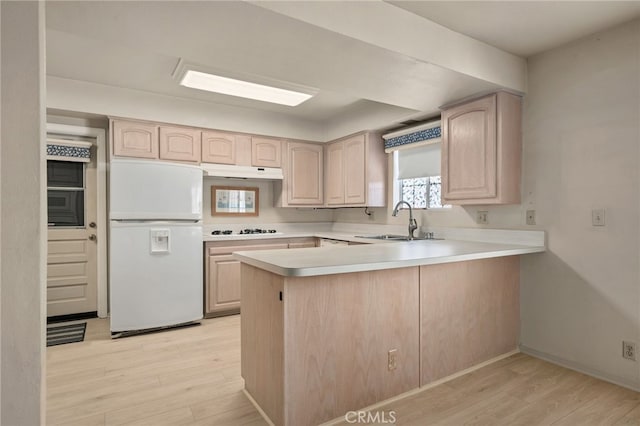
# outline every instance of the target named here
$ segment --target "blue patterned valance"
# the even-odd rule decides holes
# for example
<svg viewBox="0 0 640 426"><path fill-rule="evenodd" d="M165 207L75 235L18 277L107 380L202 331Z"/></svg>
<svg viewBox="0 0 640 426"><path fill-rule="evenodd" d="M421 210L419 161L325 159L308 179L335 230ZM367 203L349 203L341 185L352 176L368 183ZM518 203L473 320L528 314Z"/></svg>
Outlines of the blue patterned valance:
<svg viewBox="0 0 640 426"><path fill-rule="evenodd" d="M91 143L79 141L53 140L49 139L47 142L47 159L63 161L90 162L90 153Z"/></svg>
<svg viewBox="0 0 640 426"><path fill-rule="evenodd" d="M402 130L382 136L385 140L385 152L391 152L401 149L407 145L418 146L417 144L423 145L440 142L441 134L441 127L439 121L436 121L412 128Z"/></svg>

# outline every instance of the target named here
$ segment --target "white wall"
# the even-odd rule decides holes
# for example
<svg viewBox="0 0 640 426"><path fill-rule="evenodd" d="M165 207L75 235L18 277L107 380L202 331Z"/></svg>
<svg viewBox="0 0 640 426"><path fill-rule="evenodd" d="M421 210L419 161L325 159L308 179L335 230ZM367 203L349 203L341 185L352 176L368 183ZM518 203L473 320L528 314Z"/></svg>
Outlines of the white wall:
<svg viewBox="0 0 640 426"><path fill-rule="evenodd" d="M44 153L44 2L6 2L0 2L1 17L1 126L0 190L2 202L0 212L2 231L0 242L0 254L2 269L0 274L1 302L0 315L1 356L0 360L1 384L0 423L4 425L36 425L44 423L44 395L45 359L44 340L46 252L46 214L45 187L42 183L45 168Z"/></svg>
<svg viewBox="0 0 640 426"><path fill-rule="evenodd" d="M269 223L292 222L326 222L332 220L333 212L330 210L323 210L288 208L277 208L273 207L274 203L273 190L274 186L272 181L256 180L252 180L248 181L244 180L217 178L205 178L203 188L204 192L203 201L203 221L205 225L224 224L236 224L240 223L255 224L255 228L262 224ZM211 185L222 186L255 187L259 188L259 216L236 217L236 216L229 217L211 216ZM219 229L225 229L223 225Z"/></svg>
<svg viewBox="0 0 640 426"><path fill-rule="evenodd" d="M621 358L622 339L640 341L640 225L639 193L640 97L640 21L636 21L530 58L529 63L529 92L525 102L524 149L524 186L529 204L536 209L539 228L548 230L548 250L545 254L522 257L522 341L525 347L555 357L613 380L640 387L639 364ZM606 208L606 227L591 227L592 208Z"/></svg>

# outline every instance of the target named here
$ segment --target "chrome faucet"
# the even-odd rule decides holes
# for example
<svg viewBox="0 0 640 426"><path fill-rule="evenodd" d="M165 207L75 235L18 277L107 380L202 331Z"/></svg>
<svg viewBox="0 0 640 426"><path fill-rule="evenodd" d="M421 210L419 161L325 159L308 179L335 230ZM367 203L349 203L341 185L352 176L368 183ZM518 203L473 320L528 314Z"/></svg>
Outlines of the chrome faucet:
<svg viewBox="0 0 640 426"><path fill-rule="evenodd" d="M392 216L397 217L399 209L402 204L406 204L409 208L409 215L408 236L408 240L412 240L415 238L413 234L418 227L416 220L413 218L412 207L408 202L402 200L397 203L393 211Z"/></svg>

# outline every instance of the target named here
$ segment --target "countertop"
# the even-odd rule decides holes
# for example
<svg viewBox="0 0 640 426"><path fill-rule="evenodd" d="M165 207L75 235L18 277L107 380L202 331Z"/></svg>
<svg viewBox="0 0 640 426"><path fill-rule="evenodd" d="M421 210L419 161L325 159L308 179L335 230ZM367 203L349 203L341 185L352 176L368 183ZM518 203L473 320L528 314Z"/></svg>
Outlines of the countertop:
<svg viewBox="0 0 640 426"><path fill-rule="evenodd" d="M368 243L381 242L371 239L358 238L353 235L365 235L371 233L361 233L353 232L349 233L330 231L296 231L292 232L286 232L255 234L242 234L218 235L203 235L203 242L235 241L268 239L289 238L295 238L312 237L332 239L357 242Z"/></svg>
<svg viewBox="0 0 640 426"><path fill-rule="evenodd" d="M284 276L314 276L388 269L508 256L545 252L545 246L520 245L452 240L422 240L395 242L365 239L332 232L312 232L308 234L297 233L295 236L312 236L362 242L376 243L363 245L256 251L244 251L234 252L234 257L245 263ZM288 233L287 237L294 237Z"/></svg>

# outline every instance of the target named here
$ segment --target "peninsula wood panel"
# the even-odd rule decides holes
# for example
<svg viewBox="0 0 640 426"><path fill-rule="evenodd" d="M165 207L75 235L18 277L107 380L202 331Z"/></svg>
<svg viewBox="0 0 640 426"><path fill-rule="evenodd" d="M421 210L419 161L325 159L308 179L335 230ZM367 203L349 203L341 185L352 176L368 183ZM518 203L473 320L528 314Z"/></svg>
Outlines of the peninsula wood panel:
<svg viewBox="0 0 640 426"><path fill-rule="evenodd" d="M245 389L259 405L269 418L277 425L284 425L284 379L285 375L284 366L284 315L283 302L279 299L284 287L284 278L246 264L242 264L241 271L242 278L241 291L242 304L245 308L241 317L241 373L245 383Z"/></svg>
<svg viewBox="0 0 640 426"><path fill-rule="evenodd" d="M284 286L285 356L286 363L284 424L300 426L318 424L418 387L419 383L419 304L418 267L311 277L286 277ZM388 371L388 351L392 349L397 349L397 369Z"/></svg>
<svg viewBox="0 0 640 426"><path fill-rule="evenodd" d="M468 368L517 348L519 335L519 256L495 258L424 266L420 268L421 329L421 386Z"/></svg>

